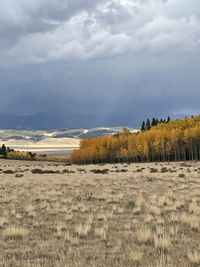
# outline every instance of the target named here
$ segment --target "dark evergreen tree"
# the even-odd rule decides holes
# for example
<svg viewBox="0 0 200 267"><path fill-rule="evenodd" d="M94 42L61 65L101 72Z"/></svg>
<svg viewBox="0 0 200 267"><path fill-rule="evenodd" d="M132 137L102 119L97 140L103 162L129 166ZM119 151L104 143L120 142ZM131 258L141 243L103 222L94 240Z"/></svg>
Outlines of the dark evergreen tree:
<svg viewBox="0 0 200 267"><path fill-rule="evenodd" d="M146 126L145 128L146 124L145 126L145 121L142 122L141 131L145 131L145 130Z"/></svg>
<svg viewBox="0 0 200 267"><path fill-rule="evenodd" d="M154 126L156 126L156 120L154 116L151 123L152 128Z"/></svg>
<svg viewBox="0 0 200 267"><path fill-rule="evenodd" d="M1 148L1 153L5 159L7 156L7 150L5 145L3 144Z"/></svg>
<svg viewBox="0 0 200 267"><path fill-rule="evenodd" d="M155 122L157 126L159 123L159 121L156 117L156 121Z"/></svg>
<svg viewBox="0 0 200 267"><path fill-rule="evenodd" d="M26 153L30 156L31 160L35 160L36 156L36 153L28 152Z"/></svg>
<svg viewBox="0 0 200 267"><path fill-rule="evenodd" d="M167 121L167 123L170 122L171 118L168 116L166 123Z"/></svg>
<svg viewBox="0 0 200 267"><path fill-rule="evenodd" d="M150 130L151 128L151 124L149 119L147 119L145 127L146 130Z"/></svg>

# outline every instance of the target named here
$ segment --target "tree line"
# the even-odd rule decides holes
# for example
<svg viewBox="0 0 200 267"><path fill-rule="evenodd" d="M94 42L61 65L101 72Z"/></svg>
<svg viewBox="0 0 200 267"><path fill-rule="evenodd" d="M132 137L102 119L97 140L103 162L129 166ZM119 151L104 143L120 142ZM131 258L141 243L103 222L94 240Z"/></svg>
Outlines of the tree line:
<svg viewBox="0 0 200 267"><path fill-rule="evenodd" d="M5 146L5 144L3 144L0 148L0 157L3 157L1 158L7 159L8 157L11 153L15 153L16 156L21 154L20 153L20 152ZM36 153L32 153L31 150L29 153L29 151L25 153L24 151L24 153L22 152L25 156L25 154L27 155L27 159L35 160L37 155ZM46 157L45 153L44 155L41 156Z"/></svg>
<svg viewBox="0 0 200 267"><path fill-rule="evenodd" d="M5 146L5 144L3 144L0 148L0 156L4 158L7 158L7 154L10 152L14 151L15 150L11 149L10 148Z"/></svg>
<svg viewBox="0 0 200 267"><path fill-rule="evenodd" d="M153 118L150 122L150 119L147 119L145 123L145 121L142 122L141 131L144 131L149 130L153 127L158 125L159 124L163 123L167 123L172 119L168 116L167 120L160 118L162 119L160 119L153 117Z"/></svg>
<svg viewBox="0 0 200 267"><path fill-rule="evenodd" d="M180 119L174 121L169 118L165 121L158 121L154 126L154 122L149 120L145 124L145 128L137 133L130 133L126 128L122 133L111 136L105 136L82 140L79 149L74 151L71 156L72 163L81 163L85 164L90 163L99 163L136 162L175 161L200 160L200 116L190 118ZM150 127L146 127L150 123Z"/></svg>

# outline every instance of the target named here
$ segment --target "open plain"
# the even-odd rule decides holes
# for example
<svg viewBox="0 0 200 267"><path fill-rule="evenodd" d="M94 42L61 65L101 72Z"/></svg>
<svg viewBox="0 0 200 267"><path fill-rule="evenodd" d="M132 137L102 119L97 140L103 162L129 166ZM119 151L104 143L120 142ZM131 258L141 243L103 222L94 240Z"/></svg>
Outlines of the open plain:
<svg viewBox="0 0 200 267"><path fill-rule="evenodd" d="M179 267L200 266L200 163L195 162L130 164L88 165L89 166L68 165L46 162L12 161L0 160L0 266L9 267L81 267L90 266L94 267L143 266L158 267L175 266Z"/></svg>

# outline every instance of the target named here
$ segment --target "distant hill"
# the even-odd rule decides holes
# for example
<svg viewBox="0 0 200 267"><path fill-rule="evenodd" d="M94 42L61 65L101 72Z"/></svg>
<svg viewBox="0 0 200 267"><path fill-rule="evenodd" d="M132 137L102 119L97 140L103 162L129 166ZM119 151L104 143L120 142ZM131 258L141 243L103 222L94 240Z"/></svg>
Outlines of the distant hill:
<svg viewBox="0 0 200 267"><path fill-rule="evenodd" d="M133 126L134 119L132 120L127 116L117 116L116 113L114 117L110 117L106 114L88 113L90 114L75 113L71 112L64 110L66 111L57 110L59 111L52 111L42 112L30 115L20 115L0 114L0 129L50 129L48 130L55 129L64 129L68 128L72 129L76 128L77 129L83 128L106 127L113 127L117 125L124 126L128 125L136 129L138 123L136 121Z"/></svg>
<svg viewBox="0 0 200 267"><path fill-rule="evenodd" d="M88 114L76 113L70 112L66 110L64 111L59 110L57 111L52 111L42 112L34 114L28 115L20 115L0 114L0 128L3 129L52 129L75 128L91 128L103 126L104 127L112 127L117 125L124 126L128 126L134 128L140 128L142 122L145 118L140 114L134 117L129 114L124 114L119 112L119 114L114 114L111 116L105 113L105 114L90 113ZM183 114L179 114L170 116L175 119L178 118L190 117L189 115Z"/></svg>
<svg viewBox="0 0 200 267"><path fill-rule="evenodd" d="M79 129L74 129L52 130L30 130L16 129L12 129L0 130L0 142L10 141L15 142L24 142L22 141L38 142L43 141L49 138L54 139L63 139L68 138L79 139L83 139L93 137L103 136L107 136L115 134L120 133L124 130L123 129L122 127L111 127L109 128L99 128L83 129L85 128ZM131 133L138 130L130 129Z"/></svg>
<svg viewBox="0 0 200 267"><path fill-rule="evenodd" d="M72 113L66 112L63 117L57 112L40 112L42 113L38 113L30 115L16 115L4 114L0 114L0 128L11 129L15 128L30 129L52 129L71 128L80 127L85 127L90 126L94 123L93 119L81 114Z"/></svg>

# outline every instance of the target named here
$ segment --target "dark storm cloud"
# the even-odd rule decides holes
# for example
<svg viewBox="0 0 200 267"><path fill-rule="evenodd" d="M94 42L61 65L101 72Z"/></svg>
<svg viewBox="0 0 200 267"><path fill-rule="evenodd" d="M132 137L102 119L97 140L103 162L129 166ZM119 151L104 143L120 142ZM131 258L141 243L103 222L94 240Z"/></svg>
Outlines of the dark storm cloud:
<svg viewBox="0 0 200 267"><path fill-rule="evenodd" d="M1 26L1 51L0 53L1 65L6 65L50 62L59 60L66 61L91 59L123 54L129 52L145 51L146 50L153 52L176 50L190 50L195 47L199 47L200 31L199 11L200 7L199 1L196 0L191 3L187 0L165 1L153 0L145 1L133 0L77 1L70 1L64 0L60 1L50 0L41 1L37 0L28 2L24 0L17 2L13 0L8 1L4 0L1 9L2 18L0 18Z"/></svg>
<svg viewBox="0 0 200 267"><path fill-rule="evenodd" d="M200 0L191 1L187 0L100 0L62 0L26 1L2 0L0 8L0 77L1 81L0 88L2 103L0 112L15 113L29 113L60 108L61 112L69 110L88 113L95 112L106 115L105 121L109 119L120 123L124 121L128 123L134 118L145 117L152 114L160 114L194 112L200 111L198 105L200 98L199 87L200 79L198 73L199 66L198 57L200 50Z"/></svg>

